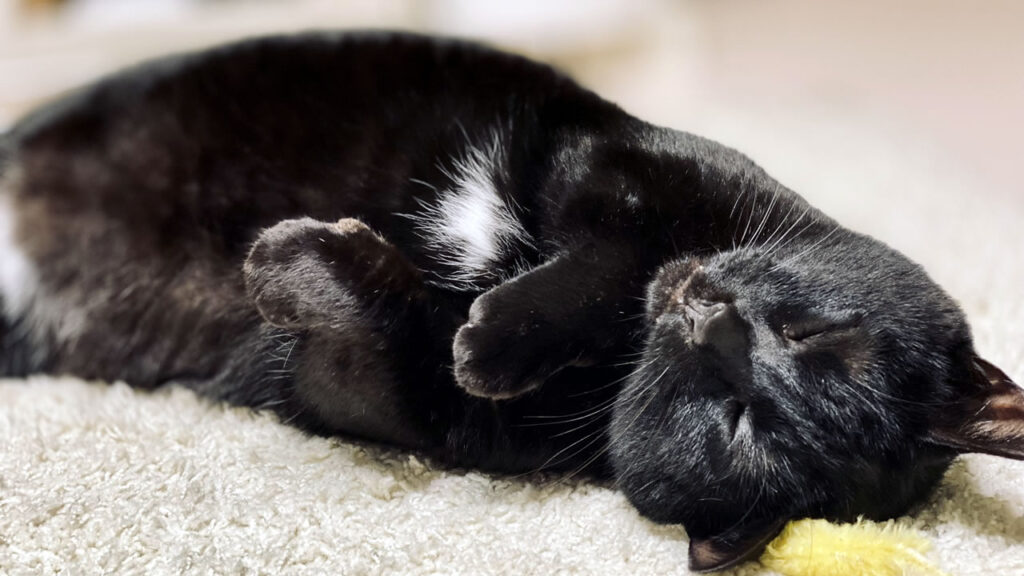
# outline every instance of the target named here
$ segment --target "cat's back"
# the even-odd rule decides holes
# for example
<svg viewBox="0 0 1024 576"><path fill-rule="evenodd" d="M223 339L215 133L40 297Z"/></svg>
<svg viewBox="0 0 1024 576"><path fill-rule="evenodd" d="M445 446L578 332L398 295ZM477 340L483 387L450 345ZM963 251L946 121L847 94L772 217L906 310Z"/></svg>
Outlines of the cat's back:
<svg viewBox="0 0 1024 576"><path fill-rule="evenodd" d="M287 120L317 114L328 125L336 118L348 118L346 125L332 125L333 130L350 128L354 120L411 115L449 114L455 109L487 108L486 104L506 105L511 101L523 106L564 90L583 92L578 86L548 66L470 42L404 32L362 32L312 33L254 38L213 48L159 58L123 70L71 92L34 111L14 125L6 137L17 146L96 135L144 114L180 114L175 120L194 130L215 116L220 131L227 122L242 135L258 131L257 123L267 131L283 126ZM251 118L247 130L236 115L265 113ZM390 105L387 115L379 111ZM438 116L450 121L458 117Z"/></svg>
<svg viewBox="0 0 1024 576"><path fill-rule="evenodd" d="M501 133L520 147L509 151L510 162L531 163L537 156L531 135L541 134L545 116L571 124L584 115L606 115L610 106L547 66L468 43L395 33L320 33L249 40L211 50L169 57L123 71L65 96L27 116L0 139L0 250L6 273L0 287L5 315L10 323L30 323L34 328L32 351L47 351L18 364L100 378L123 378L136 382L202 364L216 365L227 335L252 333L260 321L245 297L240 265L259 231L287 218L308 217L329 222L344 217L360 218L421 261L415 229L396 215L415 211L445 184L446 166ZM157 358L155 368L130 359ZM109 366L130 366L113 374Z"/></svg>
<svg viewBox="0 0 1024 576"><path fill-rule="evenodd" d="M205 51L169 57L129 69L65 96L27 116L8 133L9 172L17 172L17 193L73 211L102 209L109 218L129 224L146 223L140 233L159 242L180 242L182 233L192 232L238 257L258 229L287 217L337 218L341 214L357 216L387 232L389 216L415 207L415 186L409 180L437 180L440 161L461 155L468 146L485 144L495 130L529 130L554 100L582 110L599 99L547 66L470 43L401 33L364 32L303 34L249 40ZM188 232L179 227L185 221L197 227Z"/></svg>

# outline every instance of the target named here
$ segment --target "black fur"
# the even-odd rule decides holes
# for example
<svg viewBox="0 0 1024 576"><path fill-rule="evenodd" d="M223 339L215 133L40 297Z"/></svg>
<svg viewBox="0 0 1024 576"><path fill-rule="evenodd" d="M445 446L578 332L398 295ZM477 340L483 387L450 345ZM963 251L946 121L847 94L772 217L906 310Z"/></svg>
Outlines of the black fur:
<svg viewBox="0 0 1024 576"><path fill-rule="evenodd" d="M614 478L642 513L658 521L683 523L691 536L691 565L697 569L720 569L753 554L788 519L807 515L840 518L897 516L929 492L955 453L929 438L938 411L957 402L974 373L970 333L959 309L918 267L876 241L842 228L732 149L685 133L645 124L545 66L469 44L401 34L355 33L266 38L157 61L104 80L29 115L3 138L1 191L17 216L16 240L39 276L31 304L6 319L2 350L7 373L58 372L152 387L175 382L217 399L277 411L284 419L318 432L354 435L426 451L443 462L500 471L577 470ZM483 244L486 267L431 235L450 190L462 187L475 157L502 211L516 222Z"/></svg>

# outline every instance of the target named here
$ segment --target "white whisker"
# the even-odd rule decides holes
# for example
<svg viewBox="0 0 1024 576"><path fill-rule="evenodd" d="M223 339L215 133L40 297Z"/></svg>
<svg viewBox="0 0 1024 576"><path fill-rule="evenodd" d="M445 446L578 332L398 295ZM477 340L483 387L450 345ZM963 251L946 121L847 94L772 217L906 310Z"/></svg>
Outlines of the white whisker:
<svg viewBox="0 0 1024 576"><path fill-rule="evenodd" d="M812 246L806 249L795 256L789 258L773 267L772 271L778 270L785 265L789 265L808 255L818 248L834 234L841 229L841 226L837 225L833 230L813 244Z"/></svg>
<svg viewBox="0 0 1024 576"><path fill-rule="evenodd" d="M749 243L752 246L764 229L765 226L770 219L777 202L781 188L781 186L777 183L772 199L761 222L752 236Z"/></svg>
<svg viewBox="0 0 1024 576"><path fill-rule="evenodd" d="M792 231L807 215L810 211L811 208L808 206L794 223L768 248L764 250L764 256L767 257L778 248L784 246L783 242L784 242ZM805 226L804 230L806 230Z"/></svg>
<svg viewBox="0 0 1024 576"><path fill-rule="evenodd" d="M791 215L796 206L796 203L792 203L788 211L787 211L773 231L771 235L761 243L762 249L771 243L776 236L788 222Z"/></svg>

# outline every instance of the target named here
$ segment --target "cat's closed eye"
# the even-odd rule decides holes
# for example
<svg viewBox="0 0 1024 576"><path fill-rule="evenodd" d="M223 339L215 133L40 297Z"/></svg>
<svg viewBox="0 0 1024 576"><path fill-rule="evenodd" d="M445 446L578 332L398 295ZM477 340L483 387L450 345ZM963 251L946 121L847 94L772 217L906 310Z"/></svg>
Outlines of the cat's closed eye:
<svg viewBox="0 0 1024 576"><path fill-rule="evenodd" d="M863 319L863 315L858 312L845 312L841 314L830 316L818 316L783 324L781 328L781 334L789 343L812 343L825 337L841 335L852 331L859 327Z"/></svg>

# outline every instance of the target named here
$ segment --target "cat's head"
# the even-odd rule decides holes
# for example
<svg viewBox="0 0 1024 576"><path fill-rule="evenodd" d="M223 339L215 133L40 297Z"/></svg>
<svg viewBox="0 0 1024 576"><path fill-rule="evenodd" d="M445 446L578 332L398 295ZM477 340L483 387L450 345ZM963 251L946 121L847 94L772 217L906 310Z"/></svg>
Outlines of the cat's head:
<svg viewBox="0 0 1024 576"><path fill-rule="evenodd" d="M1024 394L1002 372L975 356L967 323L955 303L916 265L879 242L824 222L810 229L804 239L769 253L763 248L738 249L703 258L686 259L664 264L647 289L647 347L636 371L620 394L610 430L612 460L620 487L641 512L654 520L683 524L690 536L690 568L702 571L720 570L756 555L789 519L809 516L843 520L893 517L927 496L957 452L976 451L1024 459Z"/></svg>

